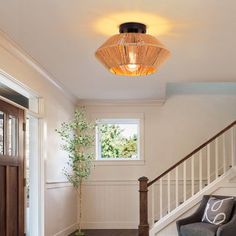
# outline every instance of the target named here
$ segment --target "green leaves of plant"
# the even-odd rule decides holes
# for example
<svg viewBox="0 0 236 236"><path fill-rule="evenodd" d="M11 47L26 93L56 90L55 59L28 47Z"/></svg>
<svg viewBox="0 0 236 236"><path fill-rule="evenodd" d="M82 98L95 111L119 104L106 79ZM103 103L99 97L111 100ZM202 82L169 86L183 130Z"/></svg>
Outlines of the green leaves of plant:
<svg viewBox="0 0 236 236"><path fill-rule="evenodd" d="M91 123L86 119L85 112L85 108L81 108L76 110L74 115L74 119L68 123L62 122L60 129L56 129L56 131L60 136L64 144L60 147L68 153L68 157L69 159L67 164L69 168L64 168L63 171L69 182L72 183L75 188L79 187L83 179L88 177L90 175L92 166L93 166L94 154L90 152L90 148L94 146L95 136L95 124Z"/></svg>

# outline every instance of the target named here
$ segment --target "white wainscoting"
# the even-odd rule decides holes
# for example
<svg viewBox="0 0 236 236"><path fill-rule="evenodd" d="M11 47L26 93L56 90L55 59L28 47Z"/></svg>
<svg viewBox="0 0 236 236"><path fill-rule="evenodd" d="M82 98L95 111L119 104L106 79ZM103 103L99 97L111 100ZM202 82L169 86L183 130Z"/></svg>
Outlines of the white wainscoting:
<svg viewBox="0 0 236 236"><path fill-rule="evenodd" d="M134 229L138 228L139 220L139 185L138 181L132 180L121 181L107 180L102 180L100 181L89 181L85 183L84 187L83 204L83 228L90 229ZM164 189L166 188L167 182L163 180ZM187 186L191 186L191 182L187 180ZM172 185L176 184L172 179L171 184ZM195 183L197 189L198 184L197 179ZM156 196L156 201L159 202L158 195ZM158 184L154 187L158 189ZM180 180L181 184L184 181ZM158 212L158 209L155 210Z"/></svg>
<svg viewBox="0 0 236 236"><path fill-rule="evenodd" d="M82 227L88 229L134 229L138 228L139 220L139 184L137 180L127 180L123 181L107 180L93 180L89 181L86 181L83 187L83 214ZM68 192L72 192L72 185L67 182L55 183L51 182L46 184L47 191L51 192L50 195L54 193L58 195L65 191ZM67 235L65 234L75 228L75 223L52 235L60 236ZM191 180L185 181L188 189L191 185ZM167 181L163 180L163 189L166 189ZM77 207L76 202L73 201L73 205L69 203L70 208L74 206ZM198 189L198 180L195 180L195 188ZM159 188L159 184L155 184L155 189L157 192ZM157 203L159 201L158 194L155 194ZM175 181L171 180L171 185L175 186ZM155 212L158 212L158 206L156 206ZM179 180L182 185L184 180ZM180 195L182 188L184 187L180 187ZM151 195L151 191L149 191L149 196ZM156 217L158 218L158 213Z"/></svg>
<svg viewBox="0 0 236 236"><path fill-rule="evenodd" d="M45 218L46 229L45 236L67 236L71 233L75 231L77 226L77 210L75 210L77 207L77 196L71 184L67 182L47 182L46 185L46 209L50 208L54 210L47 211Z"/></svg>
<svg viewBox="0 0 236 236"><path fill-rule="evenodd" d="M138 227L139 211L139 202L138 185L138 181L126 180L128 181L88 181L84 186L84 193L83 200L84 198L83 215L83 228L92 229L134 229Z"/></svg>

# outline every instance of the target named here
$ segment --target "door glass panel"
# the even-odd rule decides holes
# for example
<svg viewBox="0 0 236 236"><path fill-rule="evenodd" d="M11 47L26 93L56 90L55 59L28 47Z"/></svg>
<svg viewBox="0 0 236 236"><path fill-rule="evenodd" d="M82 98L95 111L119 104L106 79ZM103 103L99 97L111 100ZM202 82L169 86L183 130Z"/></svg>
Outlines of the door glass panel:
<svg viewBox="0 0 236 236"><path fill-rule="evenodd" d="M17 134L18 126L17 122L17 118L11 115L9 115L8 124L9 129L8 138L8 155L11 156L16 156L17 154L17 145L18 147L17 139L18 135Z"/></svg>
<svg viewBox="0 0 236 236"><path fill-rule="evenodd" d="M4 113L0 111L0 155L3 155L4 153Z"/></svg>

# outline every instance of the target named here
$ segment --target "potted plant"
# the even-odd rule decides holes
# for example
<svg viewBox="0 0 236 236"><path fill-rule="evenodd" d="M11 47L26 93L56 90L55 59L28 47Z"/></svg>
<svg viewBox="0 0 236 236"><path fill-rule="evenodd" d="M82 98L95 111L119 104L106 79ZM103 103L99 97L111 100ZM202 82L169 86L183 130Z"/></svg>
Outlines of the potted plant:
<svg viewBox="0 0 236 236"><path fill-rule="evenodd" d="M79 210L80 208L79 216L78 229L75 234L75 236L83 236L85 235L81 228L82 218L82 186L85 179L89 177L93 163L94 158L94 154L91 150L94 145L95 134L94 130L96 125L92 123L86 119L85 110L84 108L80 108L74 112L74 119L67 123L65 122L62 123L60 129L56 129L62 140L63 141L62 148L64 150L68 153L68 158L67 166L69 168L64 168L63 171L66 177L76 190L79 200Z"/></svg>

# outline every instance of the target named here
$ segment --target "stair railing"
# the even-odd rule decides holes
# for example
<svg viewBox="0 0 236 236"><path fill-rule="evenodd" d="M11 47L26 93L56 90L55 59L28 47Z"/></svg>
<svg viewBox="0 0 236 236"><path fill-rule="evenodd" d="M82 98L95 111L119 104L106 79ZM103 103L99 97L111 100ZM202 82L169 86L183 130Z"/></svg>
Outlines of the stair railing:
<svg viewBox="0 0 236 236"><path fill-rule="evenodd" d="M235 121L197 148L181 160L150 182L147 177L143 177L139 178L140 208L139 236L149 236L149 226L154 224L170 213L181 204L211 183L219 177L228 171L231 167L235 165L235 129L236 121ZM155 204L157 195L159 199L158 204ZM149 190L152 195L147 195Z"/></svg>

